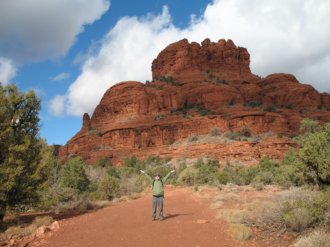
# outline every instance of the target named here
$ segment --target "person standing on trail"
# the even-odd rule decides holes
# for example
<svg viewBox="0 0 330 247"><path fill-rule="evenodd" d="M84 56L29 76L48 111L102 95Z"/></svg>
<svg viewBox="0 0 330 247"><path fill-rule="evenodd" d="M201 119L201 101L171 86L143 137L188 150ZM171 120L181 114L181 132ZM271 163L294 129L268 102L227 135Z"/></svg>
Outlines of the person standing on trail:
<svg viewBox="0 0 330 247"><path fill-rule="evenodd" d="M157 204L159 208L159 219L162 221L164 219L163 212L164 189L164 184L171 174L175 172L175 170L172 170L163 178L158 174L153 178L144 171L140 170L141 173L145 175L147 179L151 182L152 186L152 220L154 221L156 218Z"/></svg>

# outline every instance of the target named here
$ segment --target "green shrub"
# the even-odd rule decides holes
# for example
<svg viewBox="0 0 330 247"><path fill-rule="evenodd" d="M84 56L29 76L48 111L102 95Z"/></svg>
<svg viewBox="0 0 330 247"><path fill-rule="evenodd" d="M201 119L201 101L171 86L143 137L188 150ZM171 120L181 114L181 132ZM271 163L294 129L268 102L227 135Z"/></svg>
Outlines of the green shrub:
<svg viewBox="0 0 330 247"><path fill-rule="evenodd" d="M262 102L258 101L252 101L244 103L244 106L250 107L254 108L259 107L262 105Z"/></svg>
<svg viewBox="0 0 330 247"><path fill-rule="evenodd" d="M306 118L308 119L303 119L303 120L300 125L300 132L304 134L311 133L315 133L319 131L321 129L318 121L310 119Z"/></svg>
<svg viewBox="0 0 330 247"><path fill-rule="evenodd" d="M216 127L214 127L213 129L212 127L211 133L210 131L211 136L219 136L221 133L220 129Z"/></svg>
<svg viewBox="0 0 330 247"><path fill-rule="evenodd" d="M229 138L227 139L235 140L239 140L240 138L240 134L237 132L228 131L225 133L225 137Z"/></svg>
<svg viewBox="0 0 330 247"><path fill-rule="evenodd" d="M160 78L158 78L160 81L165 82L174 86L178 87L182 85L182 84L176 81L172 76L164 75L165 76L160 76Z"/></svg>
<svg viewBox="0 0 330 247"><path fill-rule="evenodd" d="M266 107L265 106L264 111L271 112L275 112L277 109L278 108L274 105L270 105Z"/></svg>
<svg viewBox="0 0 330 247"><path fill-rule="evenodd" d="M220 184L224 184L231 183L232 181L232 175L224 169L223 169L219 171L216 176L217 176L217 180Z"/></svg>
<svg viewBox="0 0 330 247"><path fill-rule="evenodd" d="M262 171L258 173L253 180L254 184L255 183L272 184L273 180L273 173L269 171Z"/></svg>
<svg viewBox="0 0 330 247"><path fill-rule="evenodd" d="M225 80L217 78L216 81L216 83L223 84L227 84L229 83Z"/></svg>
<svg viewBox="0 0 330 247"><path fill-rule="evenodd" d="M189 168L184 169L179 175L178 179L179 183L185 185L189 186L193 186L196 182L196 179L198 171L197 169L192 167L187 167Z"/></svg>
<svg viewBox="0 0 330 247"><path fill-rule="evenodd" d="M241 136L247 137L251 137L251 130L247 127L245 127L239 132Z"/></svg>
<svg viewBox="0 0 330 247"><path fill-rule="evenodd" d="M330 198L328 193L323 194L319 192L307 190L299 188L293 188L289 190L281 192L270 202L266 202L262 205L261 210L256 211L255 217L250 219L253 225L273 231L274 230L279 230L285 228L295 231L302 231L308 228L314 227L318 225L322 225L325 220L327 210L330 206Z"/></svg>
<svg viewBox="0 0 330 247"><path fill-rule="evenodd" d="M108 175L113 177L120 178L120 174L119 169L113 166L109 166L106 171Z"/></svg>
<svg viewBox="0 0 330 247"><path fill-rule="evenodd" d="M190 136L189 138L189 142L194 142L198 141L198 136L194 134L195 135Z"/></svg>
<svg viewBox="0 0 330 247"><path fill-rule="evenodd" d="M211 184L216 181L216 175L218 171L219 167L219 162L216 160L208 160L207 163L203 163L205 162L201 159L200 159L195 163L194 168L196 168L198 171L196 177L196 183L199 184Z"/></svg>
<svg viewBox="0 0 330 247"><path fill-rule="evenodd" d="M106 174L101 182L99 186L98 192L99 194L99 198L105 200L111 200L118 195L119 190L120 188L120 184L118 178L111 176L110 176L107 174Z"/></svg>
<svg viewBox="0 0 330 247"><path fill-rule="evenodd" d="M321 186L324 185L330 185L330 124L327 124L322 131L307 134L306 138L303 140L301 150L300 148L299 155L300 159L303 164L304 173L309 183L317 184Z"/></svg>
<svg viewBox="0 0 330 247"><path fill-rule="evenodd" d="M133 156L129 157L125 157L124 162L124 167L134 168L131 170L134 170L137 174L140 170L144 170L145 168L145 162L143 160L139 160L136 156Z"/></svg>
<svg viewBox="0 0 330 247"><path fill-rule="evenodd" d="M98 167L108 167L112 165L111 162L111 160L107 157L103 157L101 158L96 162L95 166Z"/></svg>
<svg viewBox="0 0 330 247"><path fill-rule="evenodd" d="M62 168L60 174L60 181L59 181L61 186L64 187L75 189L81 192L87 190L89 183L89 181L85 172L85 169L83 160L79 157L75 157L67 161L65 164Z"/></svg>

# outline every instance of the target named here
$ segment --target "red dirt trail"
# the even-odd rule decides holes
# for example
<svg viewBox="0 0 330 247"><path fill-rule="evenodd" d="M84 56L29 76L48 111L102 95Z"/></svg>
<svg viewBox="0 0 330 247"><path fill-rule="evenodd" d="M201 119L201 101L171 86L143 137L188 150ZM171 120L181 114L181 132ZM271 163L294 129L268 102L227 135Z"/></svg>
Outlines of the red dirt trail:
<svg viewBox="0 0 330 247"><path fill-rule="evenodd" d="M67 247L73 247L77 246L82 247L117 247L121 246L126 247L159 247L166 246L201 247L224 246L228 247L245 246L254 246L253 242L242 242L234 240L229 234L228 227L225 223L215 219L215 212L209 209L209 204L207 200L194 195L191 189L166 187L165 192L164 209L165 221L151 221L151 195L149 194L140 198L126 202L121 202L112 206L93 212L76 217L60 221L60 229L46 236L41 242L32 244L32 246Z"/></svg>

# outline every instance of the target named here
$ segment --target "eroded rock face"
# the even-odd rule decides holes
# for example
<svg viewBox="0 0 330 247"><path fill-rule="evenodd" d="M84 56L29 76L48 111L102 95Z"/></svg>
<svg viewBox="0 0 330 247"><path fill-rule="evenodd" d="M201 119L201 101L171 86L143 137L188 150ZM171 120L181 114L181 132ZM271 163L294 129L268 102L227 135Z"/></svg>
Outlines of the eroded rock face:
<svg viewBox="0 0 330 247"><path fill-rule="evenodd" d="M255 143L248 142L208 143L192 143L182 146L172 144L194 135L207 135L215 126L223 133L227 131L237 132L247 128L255 135L267 132L289 136L298 133L301 120L307 117L317 119L322 123L330 122L330 94L319 94L312 86L299 83L292 74L272 74L263 79L252 74L249 67L250 57L246 48L237 47L231 40L214 43L207 39L200 44L183 40L170 45L161 52L152 64L153 81L146 84L134 81L120 83L112 87L106 92L90 119L88 114L84 114L82 128L67 144L59 149L59 157L64 159L77 154L92 163L104 156L112 158L115 163L119 163L126 156L135 155L142 159L151 154L163 156L182 157L196 157L206 156L216 158L224 162L234 159L250 163L255 162L264 155L279 159L283 157L288 147L295 145L286 138L272 139Z"/></svg>
<svg viewBox="0 0 330 247"><path fill-rule="evenodd" d="M220 80L239 80L244 79L255 80L259 78L252 74L249 67L250 61L250 56L246 48L238 47L230 40L226 41L222 39L217 42L212 42L208 39L204 40L201 45L195 42L189 43L187 39L184 39L180 41L172 44L165 48L152 63L153 79L161 78L163 76L170 76L178 80L183 83L188 82L201 81L211 75L217 76Z"/></svg>

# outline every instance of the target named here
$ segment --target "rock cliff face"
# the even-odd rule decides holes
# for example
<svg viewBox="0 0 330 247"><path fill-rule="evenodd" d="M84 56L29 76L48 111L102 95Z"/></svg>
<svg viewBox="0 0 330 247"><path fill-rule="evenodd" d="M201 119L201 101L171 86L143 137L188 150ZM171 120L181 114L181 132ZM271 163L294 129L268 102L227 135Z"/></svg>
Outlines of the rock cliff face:
<svg viewBox="0 0 330 247"><path fill-rule="evenodd" d="M219 76L223 80L255 80L259 78L252 74L249 67L250 60L250 56L246 48L238 47L231 40L225 41L223 38L216 43L212 42L208 39L204 40L201 45L195 42L189 43L187 39L184 39L176 43L170 45L162 51L154 61L152 65L153 78L160 78L163 76L170 76L176 79L182 83L198 82L205 79L205 71L212 71L213 75Z"/></svg>
<svg viewBox="0 0 330 247"><path fill-rule="evenodd" d="M322 123L330 121L330 94L319 94L312 86L299 83L292 74L274 74L261 78L251 73L249 66L250 56L245 48L238 47L230 40L219 40L216 44L207 39L200 44L194 42L190 43L185 39L166 47L152 63L153 81L145 84L134 81L120 83L108 89L91 117L86 113L83 117L83 125L80 131L64 146L59 149L59 157L64 160L72 155L79 155L92 163L105 156L113 159L114 163L119 163L126 156L135 155L141 158L151 155L194 158L206 156L219 159L221 161L238 160L253 164L265 154L277 160L282 158L289 146L295 146L287 137L298 133L301 120L308 117L318 120ZM231 141L222 136L202 143L193 141L180 145L180 141L187 139L192 136L206 136L216 127L222 132L236 132L249 129L253 136L268 132L284 135L283 138L268 138L264 140L247 138L242 141Z"/></svg>

